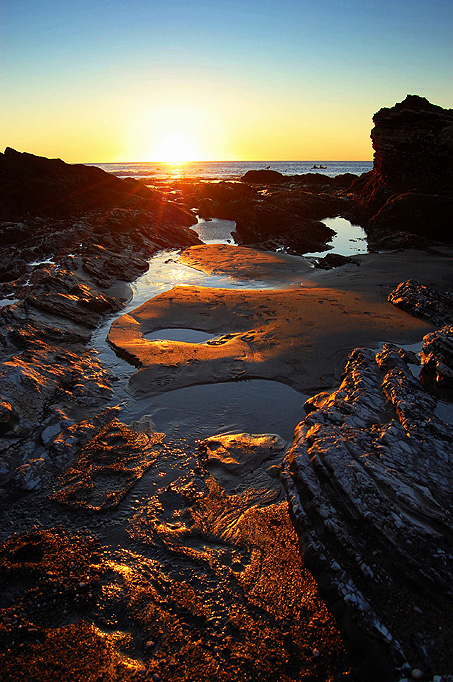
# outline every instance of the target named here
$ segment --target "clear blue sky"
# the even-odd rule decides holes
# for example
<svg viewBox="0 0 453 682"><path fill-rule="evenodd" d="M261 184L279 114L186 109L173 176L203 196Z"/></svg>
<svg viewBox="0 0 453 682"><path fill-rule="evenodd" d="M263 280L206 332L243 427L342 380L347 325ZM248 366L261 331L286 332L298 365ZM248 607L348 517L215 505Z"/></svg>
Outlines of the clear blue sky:
<svg viewBox="0 0 453 682"><path fill-rule="evenodd" d="M431 102L453 108L453 0L282 0L238 0L87 1L53 0L0 1L1 53L0 145L72 161L144 160L171 154L177 144L183 157L225 159L371 159L370 135L372 113L403 99L407 93L425 95Z"/></svg>

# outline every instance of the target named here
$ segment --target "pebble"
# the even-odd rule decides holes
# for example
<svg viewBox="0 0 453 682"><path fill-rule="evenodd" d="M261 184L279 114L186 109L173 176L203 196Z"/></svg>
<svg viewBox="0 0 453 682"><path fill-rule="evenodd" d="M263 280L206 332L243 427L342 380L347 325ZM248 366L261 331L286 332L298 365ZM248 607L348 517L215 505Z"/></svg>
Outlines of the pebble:
<svg viewBox="0 0 453 682"><path fill-rule="evenodd" d="M320 653L318 649L313 649L312 653L314 657L319 657L320 655Z"/></svg>
<svg viewBox="0 0 453 682"><path fill-rule="evenodd" d="M419 669L417 668L413 668L411 672L412 678L415 679L419 680L423 678L423 672Z"/></svg>

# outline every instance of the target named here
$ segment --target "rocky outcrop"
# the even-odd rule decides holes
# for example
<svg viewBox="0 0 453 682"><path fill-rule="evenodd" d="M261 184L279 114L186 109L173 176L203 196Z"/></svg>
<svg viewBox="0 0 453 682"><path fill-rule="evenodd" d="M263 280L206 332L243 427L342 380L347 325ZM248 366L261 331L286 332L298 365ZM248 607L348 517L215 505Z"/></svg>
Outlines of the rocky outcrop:
<svg viewBox="0 0 453 682"><path fill-rule="evenodd" d="M374 152L374 165L372 171L362 176L352 187L359 197L355 210L355 217L365 224L372 244L379 247L380 239L397 231L405 231L440 241L451 243L453 239L451 227L451 213L453 202L453 110L446 110L430 103L423 97L408 95L405 100L390 108L383 108L373 116L374 127L371 133Z"/></svg>
<svg viewBox="0 0 453 682"><path fill-rule="evenodd" d="M437 325L444 325L442 328L425 336L421 352L422 364L420 379L425 387L436 395L453 402L453 325L444 323L453 319L453 294L449 292L441 292L412 280L408 280L400 284L387 298L390 302L413 315L430 321Z"/></svg>
<svg viewBox="0 0 453 682"><path fill-rule="evenodd" d="M444 613L453 606L453 593L449 577L452 552L451 524L453 511L451 460L453 424L441 420L446 408L438 399L451 402L453 395L453 327L445 322L452 320L452 295L409 280L402 283L389 295L388 300L408 313L444 326L424 337L420 356L387 343L379 353L357 348L349 357L340 386L337 391L320 393L306 402L305 409L308 415L297 427L294 442L287 455L283 476L305 560L315 577L350 646L358 679L396 680L417 670L416 676L448 675L451 671L449 645L450 629L444 625ZM413 369L422 364L421 371Z"/></svg>
<svg viewBox="0 0 453 682"><path fill-rule="evenodd" d="M195 221L186 209L166 200L159 194L120 180L95 168L68 165L59 160L46 159L8 150L0 158L0 263L0 293L6 304L0 308L0 488L4 496L39 489L41 481L59 468L49 449L60 434L88 413L93 424L96 420L96 411L103 409L111 394L111 374L85 345L105 315L119 311L130 294L126 283L147 270L149 257L161 248L179 248L201 243L196 234L187 226Z"/></svg>
<svg viewBox="0 0 453 682"><path fill-rule="evenodd" d="M59 159L49 159L7 148L0 156L0 216L2 220L16 221L25 217L34 216L58 218L104 209L121 207L126 208L139 208L160 211L164 220L178 216L181 224L182 213L174 205L162 201L162 195L146 187L141 183L130 178L121 179L98 168L80 164L70 165ZM195 221L186 214L183 224L190 225Z"/></svg>
<svg viewBox="0 0 453 682"><path fill-rule="evenodd" d="M426 98L414 95L408 95L405 100L390 108L383 108L372 117L375 125L371 133L374 152L374 172L379 178L381 183L399 193L403 193L415 190L432 194L451 190L453 182L453 169L451 161L453 156L453 110L446 110L439 106L430 103Z"/></svg>
<svg viewBox="0 0 453 682"><path fill-rule="evenodd" d="M277 171L268 169L260 169L256 170L251 170L247 171L241 179L244 182L254 183L261 184L268 184L279 183L285 181L285 176L281 173Z"/></svg>
<svg viewBox="0 0 453 682"><path fill-rule="evenodd" d="M443 615L453 607L449 562L451 558L451 523L453 510L451 457L453 427L435 415L436 399L427 393L409 368L416 360L414 355L387 343L380 353L357 348L349 357L338 391L318 395L307 403L308 416L296 428L294 444L287 454L284 476L293 520L299 535L305 562L313 573L352 650L357 679L394 680L404 676L399 671L421 670L423 675L450 673L451 633Z"/></svg>
<svg viewBox="0 0 453 682"><path fill-rule="evenodd" d="M334 192L313 192L299 186L293 186L288 188L278 189L267 188L262 190L260 198L239 204L231 208L231 216L236 222L235 240L242 245L259 244L267 248L283 247L290 252L301 254L311 251L322 251L328 249L327 244L336 233L320 221L324 218L338 215L346 211L350 201Z"/></svg>
<svg viewBox="0 0 453 682"><path fill-rule="evenodd" d="M284 247L288 252L300 254L312 251L322 251L328 248L327 244L336 233L320 221L300 215L270 202L253 202L235 213L236 228L233 234L238 245L257 245L261 247L273 249Z"/></svg>
<svg viewBox="0 0 453 682"><path fill-rule="evenodd" d="M433 288L410 279L400 283L388 296L389 301L406 312L415 316L429 321L436 325L442 325L453 318L453 294L449 292L441 292Z"/></svg>

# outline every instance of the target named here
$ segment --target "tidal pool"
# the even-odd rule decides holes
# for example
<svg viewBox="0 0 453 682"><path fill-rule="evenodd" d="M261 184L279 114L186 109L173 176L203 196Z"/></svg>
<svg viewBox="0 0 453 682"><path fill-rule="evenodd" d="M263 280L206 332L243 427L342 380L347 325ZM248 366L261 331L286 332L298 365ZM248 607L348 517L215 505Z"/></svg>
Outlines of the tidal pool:
<svg viewBox="0 0 453 682"><path fill-rule="evenodd" d="M294 428L304 416L303 404L308 397L279 382L257 379L196 385L166 393L146 399L136 399L127 392L127 380L137 369L119 357L107 343L106 338L113 318L109 318L93 335L92 347L97 351L99 357L112 371L119 380L116 384L111 404L122 406L119 418L128 423L149 414L158 429L173 437L195 440L222 433L276 433L286 440L292 439ZM179 261L179 251L165 251L151 258L149 270L132 284L133 296L122 312L129 312L151 298L178 285L187 284L225 288L263 288L263 282L251 280L243 281L224 275L207 275ZM153 331L146 335L147 340L164 340L203 343L217 335L192 329L180 328L168 328ZM277 282L266 282L266 287L283 286Z"/></svg>
<svg viewBox="0 0 453 682"><path fill-rule="evenodd" d="M125 398L122 410L121 418L128 422L139 419L145 414L150 416L158 431L164 432L174 438L183 438L193 441L213 435L229 433L275 433L288 441L292 440L295 427L305 415L303 405L309 396L299 393L290 387L274 381L256 379L193 386L164 393L150 398L139 400Z"/></svg>

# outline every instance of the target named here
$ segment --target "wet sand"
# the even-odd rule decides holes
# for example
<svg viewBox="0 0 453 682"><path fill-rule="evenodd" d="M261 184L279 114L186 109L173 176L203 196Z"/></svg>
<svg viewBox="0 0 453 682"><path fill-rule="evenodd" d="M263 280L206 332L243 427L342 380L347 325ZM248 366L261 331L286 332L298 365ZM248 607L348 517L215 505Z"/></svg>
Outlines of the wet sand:
<svg viewBox="0 0 453 682"><path fill-rule="evenodd" d="M305 393L315 392L337 384L347 356L352 349L360 346L375 347L381 342L414 343L434 328L430 324L416 319L387 302L388 293L400 282L410 278L445 289L450 286L452 271L452 251L432 255L417 251L362 255L355 258L361 265L351 264L328 271L313 269L306 259L227 245L205 245L188 248L180 257L183 262L207 273L226 274L244 280L263 281L263 289L216 289L194 286L179 286L152 299L114 322L109 333L109 342L140 369L130 379L130 389L137 398L197 384L252 378L275 379ZM146 335L158 329L172 327L196 329L218 335L215 339L196 344L164 340L147 340ZM283 283L289 288L271 289Z"/></svg>

